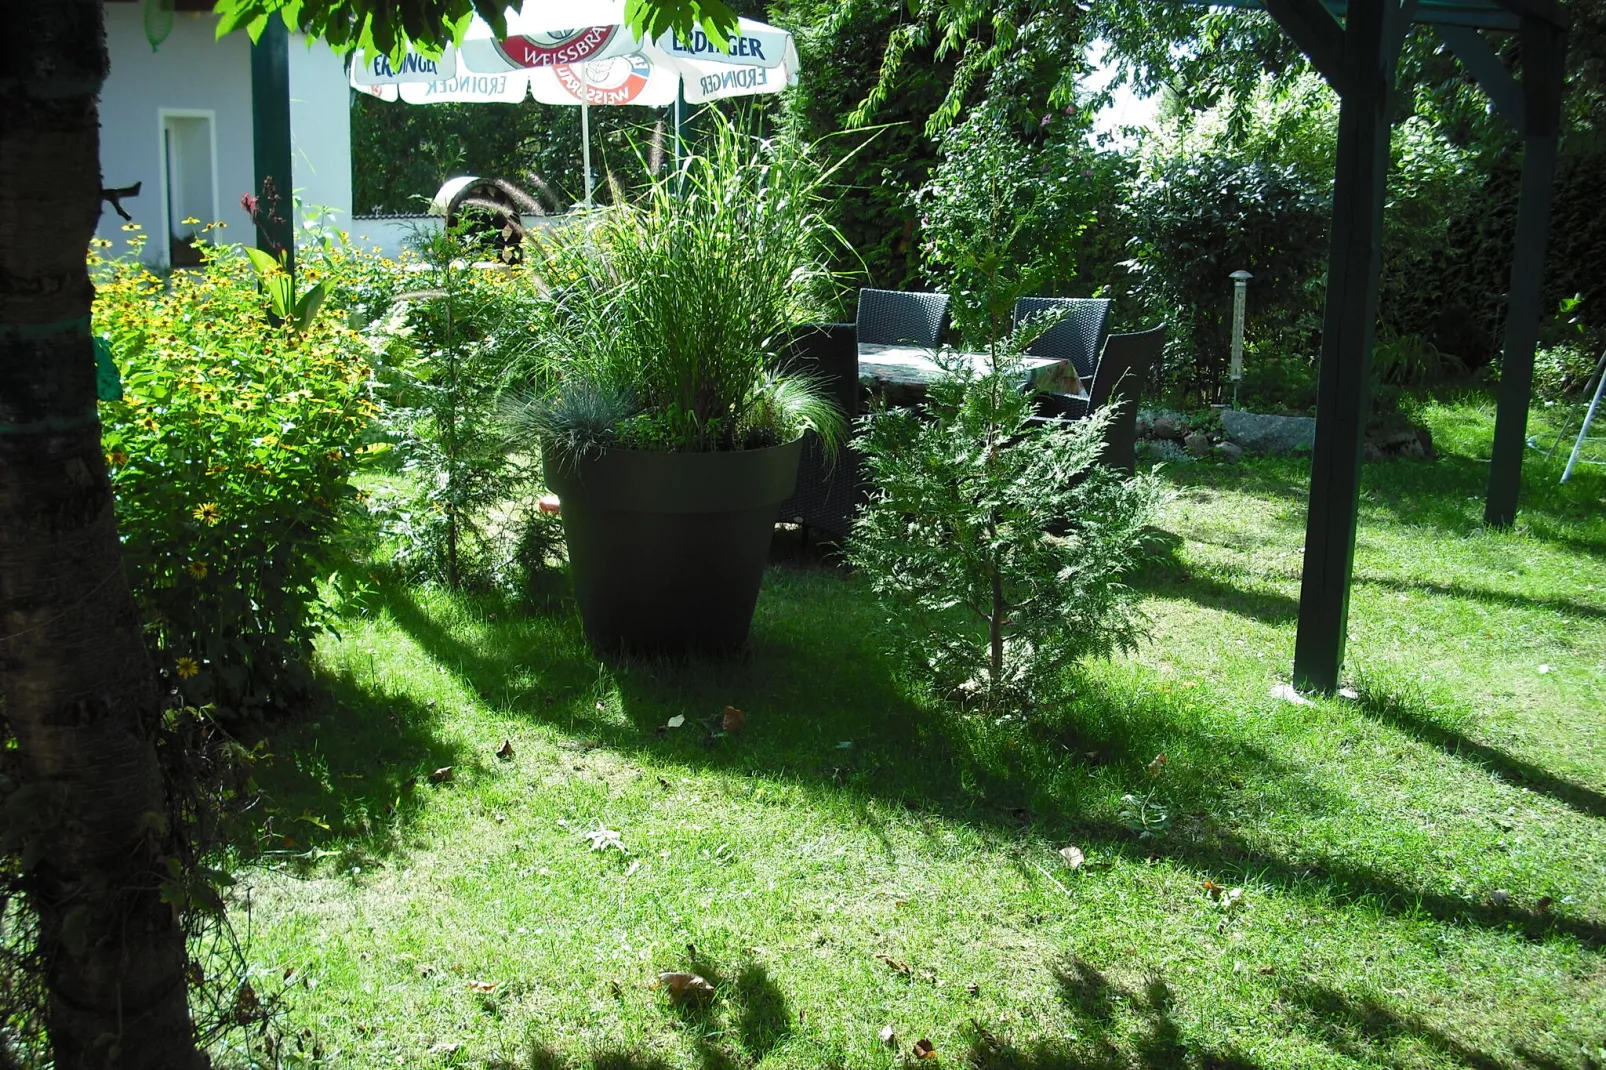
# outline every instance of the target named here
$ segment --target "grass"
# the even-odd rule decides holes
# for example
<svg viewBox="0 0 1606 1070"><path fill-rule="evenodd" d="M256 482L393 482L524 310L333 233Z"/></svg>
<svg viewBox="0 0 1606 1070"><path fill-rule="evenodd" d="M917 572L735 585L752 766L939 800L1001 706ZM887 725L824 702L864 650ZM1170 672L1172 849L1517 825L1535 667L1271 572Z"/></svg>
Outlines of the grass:
<svg viewBox="0 0 1606 1070"><path fill-rule="evenodd" d="M1089 666L1053 715L993 723L914 703L877 647L878 613L862 582L794 554L770 570L746 661L720 665L602 664L586 652L573 615L375 582L343 608L340 632L320 652L336 697L327 711L277 730L263 769L262 857L240 872L261 988L282 992L304 1051L338 1067L893 1067L927 1038L943 1064L989 1068L1590 1067L1606 1064L1606 484L1594 473L1557 488L1558 466L1533 462L1517 531L1485 532L1478 521L1493 409L1475 399L1422 406L1444 458L1367 467L1347 662L1357 696L1295 706L1268 695L1288 675L1294 639L1308 464L1297 460L1174 467L1166 552L1139 577L1153 636L1134 657ZM1119 818L1123 793L1151 793L1171 818L1165 835L1141 841ZM650 980L678 969L699 972L718 989L706 1006L675 1006ZM747 713L740 734L709 732L727 704ZM1234 907L1208 895L1203 882L1243 890ZM1087 856L1073 872L1057 852L1072 843ZM624 850L590 845L599 830L615 831Z"/></svg>

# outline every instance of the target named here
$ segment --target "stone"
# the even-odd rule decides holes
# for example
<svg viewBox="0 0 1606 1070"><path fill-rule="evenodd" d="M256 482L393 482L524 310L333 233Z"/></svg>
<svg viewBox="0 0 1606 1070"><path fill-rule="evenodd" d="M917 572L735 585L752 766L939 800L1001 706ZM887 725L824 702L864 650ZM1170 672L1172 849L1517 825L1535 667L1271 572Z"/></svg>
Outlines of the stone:
<svg viewBox="0 0 1606 1070"><path fill-rule="evenodd" d="M1373 442L1369 440L1363 443L1363 463L1373 464L1383 462L1387 457L1380 448Z"/></svg>
<svg viewBox="0 0 1606 1070"><path fill-rule="evenodd" d="M1208 436L1201 432L1195 432L1186 436L1183 442L1184 447L1189 454L1195 457L1202 457L1209 454L1211 447Z"/></svg>
<svg viewBox="0 0 1606 1070"><path fill-rule="evenodd" d="M1155 438L1177 441L1182 440L1184 433L1184 427L1175 416L1162 415L1155 418L1152 425L1152 433Z"/></svg>
<svg viewBox="0 0 1606 1070"><path fill-rule="evenodd" d="M1420 440L1413 436L1400 452L1402 456L1414 459L1422 459L1426 457L1426 452Z"/></svg>
<svg viewBox="0 0 1606 1070"><path fill-rule="evenodd" d="M1221 411L1221 420L1228 439L1250 452L1274 454L1312 448L1315 440L1316 419L1309 417L1289 417L1251 413L1238 410L1226 409Z"/></svg>
<svg viewBox="0 0 1606 1070"><path fill-rule="evenodd" d="M1213 452L1227 462L1232 463L1241 460L1244 455L1243 448L1229 441L1215 443Z"/></svg>
<svg viewBox="0 0 1606 1070"><path fill-rule="evenodd" d="M1417 428L1417 434L1418 440L1423 449L1425 458L1429 460L1437 460L1438 456L1433 444L1431 432L1426 428Z"/></svg>
<svg viewBox="0 0 1606 1070"><path fill-rule="evenodd" d="M1149 438L1153 432L1153 418L1148 414L1140 411L1135 420L1135 429L1136 437L1140 439Z"/></svg>
<svg viewBox="0 0 1606 1070"><path fill-rule="evenodd" d="M1420 443L1415 428L1406 427L1389 433L1382 442L1383 448L1398 452L1403 452L1409 448L1412 443Z"/></svg>

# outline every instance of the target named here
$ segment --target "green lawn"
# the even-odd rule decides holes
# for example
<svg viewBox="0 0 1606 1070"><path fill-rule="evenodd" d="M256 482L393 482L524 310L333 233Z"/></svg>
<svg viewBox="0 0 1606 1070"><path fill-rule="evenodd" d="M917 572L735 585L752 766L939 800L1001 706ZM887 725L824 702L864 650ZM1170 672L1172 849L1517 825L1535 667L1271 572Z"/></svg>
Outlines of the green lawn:
<svg viewBox="0 0 1606 1070"><path fill-rule="evenodd" d="M988 722L912 702L877 645L878 613L863 583L781 545L759 606L750 659L725 666L603 665L586 652L573 615L380 584L344 606L340 635L321 650L338 702L271 737L261 837L271 852L243 866L235 915L264 990L285 992L291 1029L331 1067L872 1067L901 1065L928 1038L941 1064L986 1067L1582 1067L1606 1065L1606 489L1598 469L1558 489L1558 467L1534 461L1517 531L1491 534L1479 526L1492 406L1466 402L1423 406L1444 458L1367 467L1347 663L1357 695L1296 706L1268 694L1290 672L1309 464L1298 460L1173 467L1163 555L1139 579L1153 636L1133 657L1089 666L1060 710L1029 721ZM1171 816L1166 834L1143 842L1118 818L1123 794L1150 792ZM648 984L661 971L695 970L718 987L705 1006L678 1006ZM703 725L729 704L747 713L741 733L711 737ZM1074 843L1087 861L1073 872L1057 852ZM603 829L625 848L591 849Z"/></svg>

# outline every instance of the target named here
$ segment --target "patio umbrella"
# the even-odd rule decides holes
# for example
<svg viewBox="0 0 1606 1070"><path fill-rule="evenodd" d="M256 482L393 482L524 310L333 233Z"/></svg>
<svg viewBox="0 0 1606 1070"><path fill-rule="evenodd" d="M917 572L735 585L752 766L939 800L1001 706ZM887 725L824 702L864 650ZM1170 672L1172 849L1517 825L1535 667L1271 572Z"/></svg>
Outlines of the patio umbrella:
<svg viewBox="0 0 1606 1070"><path fill-rule="evenodd" d="M384 56L354 55L350 75L352 86L383 99L419 104L455 102L519 102L527 93L543 104L580 106L582 114L582 149L585 159L585 200L589 206L593 196L589 128L590 105L673 106L676 153L680 151L680 101L696 104L724 98L777 92L796 83L799 59L790 33L744 17L725 52L700 31L681 39L669 32L652 41L639 38L624 23L625 0L562 0L508 15L506 33L499 38L485 21L474 18L460 48L448 48L437 61L408 52L397 65Z"/></svg>

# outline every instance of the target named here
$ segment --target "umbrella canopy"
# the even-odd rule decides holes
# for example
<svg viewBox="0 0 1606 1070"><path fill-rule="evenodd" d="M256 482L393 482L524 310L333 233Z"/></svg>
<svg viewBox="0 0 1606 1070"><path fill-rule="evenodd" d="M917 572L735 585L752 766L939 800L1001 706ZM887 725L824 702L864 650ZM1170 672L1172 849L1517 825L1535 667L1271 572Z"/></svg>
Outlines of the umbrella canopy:
<svg viewBox="0 0 1606 1070"><path fill-rule="evenodd" d="M527 94L543 104L581 106L587 204L592 200L588 110L591 105L675 106L675 142L679 151L680 99L695 104L731 97L775 93L797 83L798 60L795 44L789 32L744 17L725 51L698 30L686 39L667 33L651 41L636 36L624 22L625 0L554 0L508 15L506 33L498 37L487 23L475 17L458 48L448 47L438 60L409 51L396 65L386 56L355 53L350 71L351 85L378 98L415 104L467 102L520 102Z"/></svg>
<svg viewBox="0 0 1606 1070"><path fill-rule="evenodd" d="M536 29L552 19L551 11L543 11L538 24L531 13L509 16L507 37L495 38L488 24L474 20L460 50L448 47L438 60L409 52L394 66L386 56L355 54L350 73L352 86L382 97L416 103L445 102L516 102L526 90L542 103L666 106L684 89L685 99L693 105L727 97L777 92L796 83L799 63L790 33L749 19L741 19L741 34L730 41L731 51L724 54L698 30L690 41L641 41L620 23L559 29ZM622 20L622 2L581 5L618 8Z"/></svg>

